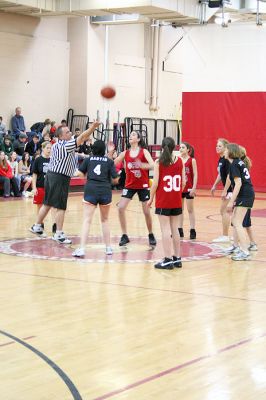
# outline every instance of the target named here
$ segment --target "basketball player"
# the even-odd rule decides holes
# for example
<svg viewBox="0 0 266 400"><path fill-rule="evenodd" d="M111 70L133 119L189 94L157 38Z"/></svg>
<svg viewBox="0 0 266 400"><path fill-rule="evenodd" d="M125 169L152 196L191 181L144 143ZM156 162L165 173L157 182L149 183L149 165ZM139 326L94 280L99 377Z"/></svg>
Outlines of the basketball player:
<svg viewBox="0 0 266 400"><path fill-rule="evenodd" d="M190 225L190 239L196 239L195 220L194 202L194 198L196 191L197 182L198 176L197 166L196 161L194 157L194 149L189 143L185 142L181 142L179 151L184 164L185 174L185 185L184 189L182 193L182 208L184 211L184 202L186 198L187 209L189 217ZM181 238L184 237L183 226L183 212L179 217L179 226L178 230Z"/></svg>
<svg viewBox="0 0 266 400"><path fill-rule="evenodd" d="M100 140L96 140L92 146L92 155L84 160L79 169L80 175L84 177L87 173L87 180L84 191L83 226L81 236L80 247L71 254L75 257L83 257L85 254L85 249L88 235L93 216L98 204L99 204L103 236L107 255L113 254L110 242L110 232L108 218L112 199L111 178L116 185L119 179L113 160L105 156L105 146L104 142Z"/></svg>
<svg viewBox="0 0 266 400"><path fill-rule="evenodd" d="M164 259L153 266L156 268L163 269L173 269L174 267L181 268L182 264L180 254L180 238L177 227L178 227L178 217L182 212L182 190L185 185L185 173L183 163L181 158L173 155L173 151L175 148L175 143L172 137L165 137L162 142L162 152L158 161L156 160L154 168L154 176L148 206L151 206L156 192L155 212L158 216L161 230L164 254ZM172 240L169 239L172 235Z"/></svg>
<svg viewBox="0 0 266 400"><path fill-rule="evenodd" d="M150 154L146 148L145 150L145 144L139 132L132 131L129 137L130 149L122 152L114 161L116 165L123 161L125 162L126 178L125 187L122 192L122 196L118 204L119 218L122 231L122 235L118 246L124 246L130 242L127 233L127 228L125 212L128 205L137 192L139 200L142 202L142 210L144 215L147 228L149 233L148 238L150 246L156 246L156 240L152 231L152 221L150 212L150 208L147 204L150 197L149 186L149 177L148 170L153 169L154 163Z"/></svg>
<svg viewBox="0 0 266 400"><path fill-rule="evenodd" d="M249 249L248 251L249 244L246 239L246 234L243 225L243 221L247 210L253 207L255 196L253 187L251 180L248 165L250 168L250 160L247 159L241 160L241 151L239 145L234 143L230 143L226 145L225 153L225 158L229 160L230 164L230 177L234 184L232 196L227 206L228 212L233 213L232 219L232 223L236 232L240 249L240 251L232 256L232 260L237 261L249 260Z"/></svg>

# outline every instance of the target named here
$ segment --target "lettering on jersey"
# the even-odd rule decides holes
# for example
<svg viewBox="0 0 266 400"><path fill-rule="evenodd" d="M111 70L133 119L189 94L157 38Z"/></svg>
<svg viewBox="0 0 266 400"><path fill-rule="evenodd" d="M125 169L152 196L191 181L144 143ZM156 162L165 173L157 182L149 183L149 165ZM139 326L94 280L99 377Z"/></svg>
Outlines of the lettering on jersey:
<svg viewBox="0 0 266 400"><path fill-rule="evenodd" d="M48 171L48 169L49 163L43 163L43 172L45 175Z"/></svg>
<svg viewBox="0 0 266 400"><path fill-rule="evenodd" d="M91 156L90 159L90 160L95 161L100 161L107 162L108 158L106 157L95 156Z"/></svg>
<svg viewBox="0 0 266 400"><path fill-rule="evenodd" d="M141 175L141 170L139 169L139 165L140 165L139 161L135 161L137 162L128 162L127 166L131 173L132 172L136 178L141 178L142 174Z"/></svg>

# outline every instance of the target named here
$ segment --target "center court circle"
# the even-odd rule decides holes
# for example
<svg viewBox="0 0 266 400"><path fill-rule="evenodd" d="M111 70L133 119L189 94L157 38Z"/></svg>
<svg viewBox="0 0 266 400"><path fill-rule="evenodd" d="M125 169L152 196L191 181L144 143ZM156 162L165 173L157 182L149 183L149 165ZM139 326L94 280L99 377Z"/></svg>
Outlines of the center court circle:
<svg viewBox="0 0 266 400"><path fill-rule="evenodd" d="M111 244L114 252L113 255L104 255L105 247L100 236L89 236L88 243L86 248L85 257L81 258L72 257L72 253L79 245L80 240L79 236L69 236L72 241L72 245L67 245L59 244L50 238L22 238L4 241L0 241L0 252L5 254L22 257L26 257L36 259L41 259L61 261L91 263L100 263L104 262L111 263L145 263L143 262L153 263L163 258L163 251L160 239L157 245L153 250L148 246L148 237L130 237L130 242L125 249L118 246L120 236L115 236L111 238ZM219 246L205 242L186 240L181 240L181 249L182 261L194 261L222 257L223 255Z"/></svg>

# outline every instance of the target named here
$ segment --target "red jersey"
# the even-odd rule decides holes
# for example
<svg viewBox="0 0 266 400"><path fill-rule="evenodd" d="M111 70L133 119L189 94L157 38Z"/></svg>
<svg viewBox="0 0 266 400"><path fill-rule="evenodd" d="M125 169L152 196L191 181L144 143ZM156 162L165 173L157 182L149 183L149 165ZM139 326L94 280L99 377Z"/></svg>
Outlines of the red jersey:
<svg viewBox="0 0 266 400"><path fill-rule="evenodd" d="M173 209L176 208L182 208L182 177L183 163L181 159L182 158L178 158L175 163L168 166L165 166L159 163L159 179L156 194L155 208L159 208Z"/></svg>
<svg viewBox="0 0 266 400"><path fill-rule="evenodd" d="M183 193L185 193L189 192L189 189L192 189L193 185L194 174L193 172L192 159L190 156L187 161L184 163L185 171L186 184L183 190Z"/></svg>
<svg viewBox="0 0 266 400"><path fill-rule="evenodd" d="M126 175L125 188L130 189L143 189L149 187L149 171L145 169L146 170L139 168L139 163L147 163L147 160L144 154L144 149L139 148L139 154L135 157L130 157L130 150L127 150L125 154L126 171Z"/></svg>

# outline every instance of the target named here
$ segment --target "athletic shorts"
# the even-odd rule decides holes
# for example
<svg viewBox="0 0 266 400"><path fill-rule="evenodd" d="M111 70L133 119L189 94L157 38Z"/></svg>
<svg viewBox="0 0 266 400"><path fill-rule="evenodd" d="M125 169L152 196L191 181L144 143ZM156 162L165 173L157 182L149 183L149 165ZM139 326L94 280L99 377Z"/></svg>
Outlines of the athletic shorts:
<svg viewBox="0 0 266 400"><path fill-rule="evenodd" d="M67 206L68 192L69 191L70 177L60 174L48 171L45 178L45 186L44 184L45 194L43 204L62 210L66 210Z"/></svg>
<svg viewBox="0 0 266 400"><path fill-rule="evenodd" d="M135 194L137 193L138 195L139 201L144 202L149 200L150 198L150 193L149 189L130 189L124 188L122 192L122 197L130 199L132 199Z"/></svg>
<svg viewBox="0 0 266 400"><path fill-rule="evenodd" d="M194 196L190 196L190 192L183 192L182 194L182 198L186 198L187 200L194 199Z"/></svg>
<svg viewBox="0 0 266 400"><path fill-rule="evenodd" d="M98 205L96 204L103 205L109 205L112 201L112 192L105 194L98 194L96 193L92 194L88 194L85 196L84 197L83 202L86 203L90 203L96 206Z"/></svg>
<svg viewBox="0 0 266 400"><path fill-rule="evenodd" d="M247 228L251 226L251 209L248 209L243 220L242 225L245 228Z"/></svg>
<svg viewBox="0 0 266 400"><path fill-rule="evenodd" d="M43 204L44 197L45 193L45 191L43 187L38 187L37 189L37 193L38 194L34 195L33 200L33 204Z"/></svg>
<svg viewBox="0 0 266 400"><path fill-rule="evenodd" d="M254 203L254 198L255 200L254 195L253 197L245 198L237 198L235 202L235 207L239 207L252 208Z"/></svg>
<svg viewBox="0 0 266 400"><path fill-rule="evenodd" d="M170 216L176 216L182 214L182 208L173 208L169 209L165 208L156 208L155 210L155 214L159 215Z"/></svg>

